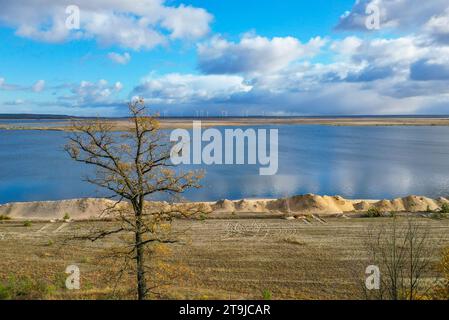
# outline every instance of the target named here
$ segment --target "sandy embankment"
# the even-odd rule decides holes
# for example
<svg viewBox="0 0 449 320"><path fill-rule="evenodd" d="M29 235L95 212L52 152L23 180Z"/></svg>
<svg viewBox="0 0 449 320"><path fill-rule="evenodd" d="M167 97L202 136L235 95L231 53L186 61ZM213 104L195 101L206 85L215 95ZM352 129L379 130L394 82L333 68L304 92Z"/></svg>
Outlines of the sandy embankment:
<svg viewBox="0 0 449 320"><path fill-rule="evenodd" d="M346 214L366 212L370 208L377 208L382 212L424 212L428 210L438 210L445 203L449 203L448 199L444 198L432 199L419 196L411 196L389 200L350 200L337 196L321 196L309 194L274 200L251 200L247 199L235 201L225 200L214 202L202 202L203 210L207 212L210 217L222 217L231 216L242 217L256 214L260 215L296 216L315 214L324 215ZM89 198L81 199L53 201L11 203L0 206L0 215L7 216L12 219L23 220L61 220L67 215L74 220L98 219L109 217L105 210L113 205L115 201ZM169 203L159 202L152 202L147 205L152 208L160 206L169 207Z"/></svg>

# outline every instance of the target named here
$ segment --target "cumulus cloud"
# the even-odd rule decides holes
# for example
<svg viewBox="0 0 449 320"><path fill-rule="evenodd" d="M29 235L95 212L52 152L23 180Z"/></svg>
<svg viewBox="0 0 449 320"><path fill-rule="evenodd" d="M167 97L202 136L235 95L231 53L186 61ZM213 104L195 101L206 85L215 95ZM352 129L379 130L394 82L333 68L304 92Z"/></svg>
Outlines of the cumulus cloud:
<svg viewBox="0 0 449 320"><path fill-rule="evenodd" d="M336 29L370 31L365 27L365 22L368 15L366 12L367 6L378 6L380 15L380 28L393 28L410 29L423 26L427 22L433 17L439 14L449 7L447 0L432 0L428 1L416 0L357 0L351 10L342 15Z"/></svg>
<svg viewBox="0 0 449 320"><path fill-rule="evenodd" d="M424 31L431 37L438 42L449 44L449 4L448 7L442 14L432 16L429 20L424 26Z"/></svg>
<svg viewBox="0 0 449 320"><path fill-rule="evenodd" d="M336 27L337 30L371 31L364 26L369 13L365 13L368 6L375 6L379 9L380 17L380 29L393 30L417 33L425 35L429 40L449 44L449 3L445 0L433 0L429 1L413 0L357 0L351 10L342 15L339 22Z"/></svg>
<svg viewBox="0 0 449 320"><path fill-rule="evenodd" d="M107 56L112 61L119 64L124 64L122 65L129 63L129 62L131 59L131 55L127 52L126 52L122 54L113 52L109 52Z"/></svg>
<svg viewBox="0 0 449 320"><path fill-rule="evenodd" d="M384 38L361 38L352 36L318 45L309 51L303 48L314 42L315 38L303 44L293 38L278 38L280 42L249 34L236 44L217 37L198 47L198 68L207 75L174 74L150 78L133 90L132 94L144 97L159 107L182 108L186 113L207 104L209 114L218 113L225 106L229 114L238 114L243 110L256 114L290 115L345 114L402 114L430 112L444 113L444 101L448 101L449 81L446 77L449 64L449 47L442 44L435 44L418 35ZM319 55L316 60L307 57L306 52L311 52L309 56ZM318 59L322 52L328 59Z"/></svg>
<svg viewBox="0 0 449 320"><path fill-rule="evenodd" d="M206 74L227 74L277 71L287 66L292 62L302 58L311 57L317 54L326 41L318 37L314 38L304 44L297 39L292 37L277 37L270 39L264 37L248 34L243 37L238 43L230 42L220 37L216 37L209 42L198 46L199 69Z"/></svg>
<svg viewBox="0 0 449 320"><path fill-rule="evenodd" d="M212 16L206 11L202 9L194 8L190 6L181 5L176 8L166 8L164 18L161 23L163 27L171 31L170 37L173 39L194 38L200 38L209 32L209 25L212 20Z"/></svg>
<svg viewBox="0 0 449 320"><path fill-rule="evenodd" d="M0 22L16 29L16 35L40 41L51 42L60 42L75 39L94 39L103 45L116 45L137 50L144 48L148 49L167 42L167 37L172 39L199 38L209 33L209 25L212 20L212 15L202 8L181 5L176 7L166 5L164 0L130 0L126 1L88 0L80 0L76 1L79 11L80 28L67 29L66 20L71 16L65 12L67 7L73 5L73 0L47 0L44 4L32 0L16 1L0 0Z"/></svg>
<svg viewBox="0 0 449 320"><path fill-rule="evenodd" d="M64 95L64 94L59 95L58 98L59 103L62 103L67 106L78 107L100 107L117 104L117 94L124 88L120 81L112 84L103 79L96 82L82 81L78 84L68 84L64 86L69 89L69 93Z"/></svg>
<svg viewBox="0 0 449 320"><path fill-rule="evenodd" d="M201 101L218 100L216 99L224 100L228 99L235 94L248 92L252 87L244 83L244 79L240 76L224 75L203 75L181 74L168 74L160 77L154 77L147 79L133 90L132 95L142 97L149 101L166 104L179 103L189 103Z"/></svg>

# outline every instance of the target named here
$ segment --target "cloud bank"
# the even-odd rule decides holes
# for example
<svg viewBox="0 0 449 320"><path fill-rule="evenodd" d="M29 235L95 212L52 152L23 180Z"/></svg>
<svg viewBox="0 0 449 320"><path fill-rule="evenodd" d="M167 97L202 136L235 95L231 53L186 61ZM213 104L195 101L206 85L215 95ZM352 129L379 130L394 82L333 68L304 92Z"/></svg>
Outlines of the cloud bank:
<svg viewBox="0 0 449 320"><path fill-rule="evenodd" d="M174 39L195 39L205 36L210 30L209 25L213 19L212 15L203 9L185 5L173 6L166 5L164 0L129 0L125 1L117 0L47 0L43 1L27 0L16 1L0 0L0 22L6 25L16 29L16 35L34 40L55 43L79 39L94 39L100 44L106 46L117 45L121 47L137 50L142 49L150 49ZM73 15L79 16L79 28L74 24ZM72 5L76 5L75 11L71 10Z"/></svg>

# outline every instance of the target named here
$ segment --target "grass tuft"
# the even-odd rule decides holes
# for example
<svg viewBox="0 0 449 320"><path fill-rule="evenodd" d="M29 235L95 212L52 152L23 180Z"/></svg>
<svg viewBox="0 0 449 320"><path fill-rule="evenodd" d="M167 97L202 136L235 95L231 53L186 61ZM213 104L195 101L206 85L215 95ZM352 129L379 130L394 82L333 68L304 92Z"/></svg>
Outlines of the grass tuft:
<svg viewBox="0 0 449 320"><path fill-rule="evenodd" d="M264 300L270 300L272 299L272 295L271 291L267 290L269 289L264 289L262 292L263 301Z"/></svg>
<svg viewBox="0 0 449 320"><path fill-rule="evenodd" d="M24 221L23 224L24 227L31 227L32 225L31 221L27 220L28 221Z"/></svg>

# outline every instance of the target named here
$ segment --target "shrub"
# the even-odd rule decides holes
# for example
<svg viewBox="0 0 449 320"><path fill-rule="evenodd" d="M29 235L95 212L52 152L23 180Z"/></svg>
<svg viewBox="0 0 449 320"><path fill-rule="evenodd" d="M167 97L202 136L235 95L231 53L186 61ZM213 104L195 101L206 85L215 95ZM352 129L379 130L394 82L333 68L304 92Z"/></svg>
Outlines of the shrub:
<svg viewBox="0 0 449 320"><path fill-rule="evenodd" d="M23 226L26 227L30 227L32 225L31 221L27 221L29 220L25 221L24 220Z"/></svg>
<svg viewBox="0 0 449 320"><path fill-rule="evenodd" d="M70 215L67 213L66 212L63 218L63 220L69 220L70 219Z"/></svg>
<svg viewBox="0 0 449 320"><path fill-rule="evenodd" d="M443 219L447 217L447 214L440 211L436 212L433 212L430 216L430 218L435 219L439 219L437 220Z"/></svg>
<svg viewBox="0 0 449 320"><path fill-rule="evenodd" d="M376 207L372 207L367 210L369 211L367 211L365 216L368 217L381 217L382 215L381 211L377 208Z"/></svg>
<svg viewBox="0 0 449 320"><path fill-rule="evenodd" d="M52 291L51 287L41 281L36 281L28 277L24 276L20 277L10 276L7 281L0 283L0 300L6 300L11 299L15 300L22 299L42 299L46 297L53 292Z"/></svg>
<svg viewBox="0 0 449 320"><path fill-rule="evenodd" d="M7 300L11 299L11 295L9 289L4 285L0 283L0 300Z"/></svg>
<svg viewBox="0 0 449 320"><path fill-rule="evenodd" d="M270 300L272 299L272 295L271 291L267 290L269 289L264 289L262 293L263 300Z"/></svg>
<svg viewBox="0 0 449 320"><path fill-rule="evenodd" d="M449 212L449 203L443 203L441 207L440 213L448 214Z"/></svg>
<svg viewBox="0 0 449 320"><path fill-rule="evenodd" d="M12 219L8 216L4 215L0 215L0 221L10 220Z"/></svg>

